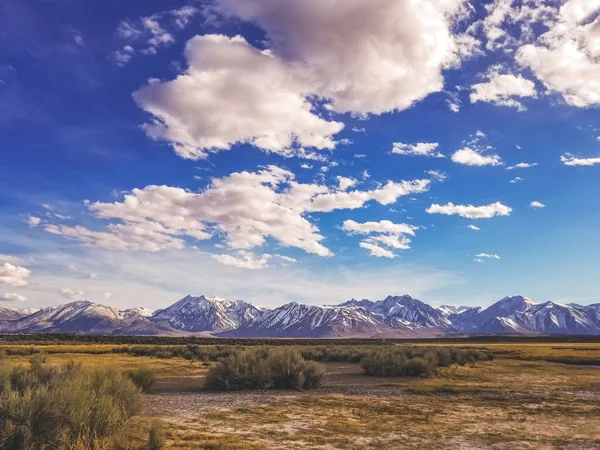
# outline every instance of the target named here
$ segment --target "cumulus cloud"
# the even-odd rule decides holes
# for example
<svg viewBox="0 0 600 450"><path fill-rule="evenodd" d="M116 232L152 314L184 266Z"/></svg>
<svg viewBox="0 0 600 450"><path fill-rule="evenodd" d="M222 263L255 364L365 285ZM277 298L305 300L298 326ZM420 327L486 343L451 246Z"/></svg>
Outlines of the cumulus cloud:
<svg viewBox="0 0 600 450"><path fill-rule="evenodd" d="M471 86L472 91L470 95L470 99L471 103L482 102L486 102L501 106L513 107L521 111L527 110L525 106L514 98L536 97L536 93L535 84L530 80L526 79L520 75L506 74L501 74L494 70L487 74L488 81L484 83L478 83Z"/></svg>
<svg viewBox="0 0 600 450"><path fill-rule="evenodd" d="M538 163L529 163L521 162L523 163L518 163L512 166L510 166L506 167L506 170L511 170L525 168L529 168L534 167L538 165Z"/></svg>
<svg viewBox="0 0 600 450"><path fill-rule="evenodd" d="M366 240L359 243L359 247L369 250L371 256L380 257L384 257L392 259L396 257L396 254L393 252Z"/></svg>
<svg viewBox="0 0 600 450"><path fill-rule="evenodd" d="M444 205L433 204L425 211L430 214L457 215L465 218L474 219L486 219L498 216L507 216L511 214L512 208L497 202L482 206L464 205L456 205L450 202Z"/></svg>
<svg viewBox="0 0 600 450"><path fill-rule="evenodd" d="M523 0L518 2L514 0L495 0L484 5L487 13L484 19L471 26L476 29L481 28L486 38L486 49L494 51L501 50L507 53L511 53L519 46L535 39L534 27L546 26L550 24L557 12L554 5L538 0Z"/></svg>
<svg viewBox="0 0 600 450"><path fill-rule="evenodd" d="M462 0L394 2L383 0L351 0L328 2L317 0L283 0L274 2L269 0L219 0L218 4L225 13L256 24L265 30L272 53L290 65L302 65L310 78L314 94L331 100L331 108L336 111L362 114L379 113L406 109L429 94L443 89L443 69L457 66L460 61L472 53L477 43L471 36L454 33L452 28L456 21L464 16L466 9Z"/></svg>
<svg viewBox="0 0 600 450"><path fill-rule="evenodd" d="M74 290L70 288L61 288L58 292L59 295L65 298L75 300L79 300L83 299L84 292L80 290Z"/></svg>
<svg viewBox="0 0 600 450"><path fill-rule="evenodd" d="M153 116L153 120L143 127L150 138L170 142L177 154L185 158L196 159L205 157L211 152L230 149L233 144L248 143L266 151L276 152L286 156L294 156L293 145L329 149L336 147L332 136L343 128L343 123L325 120L318 115L306 97L309 93L305 82L269 51L261 51L253 47L241 36L231 38L220 35L207 35L194 37L186 45L185 53L189 66L186 72L174 80L163 82L154 80L133 94L136 103Z"/></svg>
<svg viewBox="0 0 600 450"><path fill-rule="evenodd" d="M509 183L514 184L519 183L517 182L523 181L523 178L519 177L516 177L512 179L509 182Z"/></svg>
<svg viewBox="0 0 600 450"><path fill-rule="evenodd" d="M423 143L409 144L398 142L394 142L393 145L392 153L397 154L403 155L422 156L426 156L439 158L443 158L445 156L436 150L440 144L436 143Z"/></svg>
<svg viewBox="0 0 600 450"><path fill-rule="evenodd" d="M110 292L105 292L103 295L104 299L109 299L113 297L113 294Z"/></svg>
<svg viewBox="0 0 600 450"><path fill-rule="evenodd" d="M124 197L123 202L107 203L96 202L89 205L90 211L100 218L119 220L124 223L113 223L107 226L108 231L95 231L79 226L47 225L45 231L81 241L85 244L118 250L158 251L164 249L180 249L186 246L185 239L207 240L214 236L222 236L230 248L246 250L263 245L267 237L272 237L282 246L296 247L325 257L333 253L321 243L324 238L306 216L312 212L329 212L341 209L357 209L372 201L385 205L396 202L399 197L427 191L431 183L428 179L395 182L391 181L369 190L340 190L338 186L331 187L320 184L305 184L297 182L293 173L275 166L270 166L257 172L237 172L222 178L215 178L203 192L195 193L180 188L165 186L148 186L143 189L135 189Z"/></svg>
<svg viewBox="0 0 600 450"><path fill-rule="evenodd" d="M241 250L236 255L224 254L212 254L212 258L222 264L239 268L254 270L263 269L269 267L268 262L272 255L263 255L259 256L247 251Z"/></svg>
<svg viewBox="0 0 600 450"><path fill-rule="evenodd" d="M28 279L31 273L31 271L21 266L14 265L6 261L0 268L0 284L4 284L16 287L23 287L28 285Z"/></svg>
<svg viewBox="0 0 600 450"><path fill-rule="evenodd" d="M395 253L389 249L405 250L410 248L411 241L406 235L414 236L418 227L403 223L394 223L388 220L384 220L377 222L372 222L359 223L353 220L345 220L342 226L342 230L351 235L356 234L377 235L368 237L359 244L361 248L369 249L371 256L392 258L397 257ZM383 248L388 246L388 249Z"/></svg>
<svg viewBox="0 0 600 450"><path fill-rule="evenodd" d="M26 299L26 297L20 294L14 293L2 293L4 294L0 295L0 300L7 301L13 301L24 302Z"/></svg>
<svg viewBox="0 0 600 450"><path fill-rule="evenodd" d="M483 155L478 151L468 147L464 147L453 154L451 158L453 162L460 164L471 166L483 166L490 165L494 166L502 164L502 160L499 156L494 154L490 155Z"/></svg>
<svg viewBox="0 0 600 450"><path fill-rule="evenodd" d="M343 191L345 191L354 186L357 184L357 181L353 178L338 176L337 175L337 180L339 184L339 189Z"/></svg>
<svg viewBox="0 0 600 450"><path fill-rule="evenodd" d="M481 229L481 228L475 225L471 224L469 224L468 227L469 228L476 231L480 231Z"/></svg>
<svg viewBox="0 0 600 450"><path fill-rule="evenodd" d="M532 201L530 204L531 207L534 208L545 208L545 204L542 203L538 201Z"/></svg>
<svg viewBox="0 0 600 450"><path fill-rule="evenodd" d="M600 19L597 1L577 0L568 0L562 4L557 15L549 26L549 30L532 43L521 46L516 53L516 59L522 65L532 70L535 75L548 89L561 95L568 104L579 107L587 107L600 104Z"/></svg>
<svg viewBox="0 0 600 450"><path fill-rule="evenodd" d="M561 155L560 159L563 164L569 166L592 166L600 163L600 156L596 157L588 158L582 158L574 156L568 153Z"/></svg>

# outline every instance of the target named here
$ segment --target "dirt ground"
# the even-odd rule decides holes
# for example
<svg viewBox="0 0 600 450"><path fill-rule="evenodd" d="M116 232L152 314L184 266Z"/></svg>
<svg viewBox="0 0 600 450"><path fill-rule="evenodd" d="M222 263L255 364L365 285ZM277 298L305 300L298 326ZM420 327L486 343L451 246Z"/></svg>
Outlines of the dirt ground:
<svg viewBox="0 0 600 450"><path fill-rule="evenodd" d="M269 449L395 449L399 448L516 449L600 449L600 372L597 368L535 361L502 360L482 363L475 367L460 367L449 370L443 376L430 379L376 378L364 376L359 365L346 363L327 363L325 376L321 387L309 393L288 391L218 393L214 392L161 392L148 395L145 413L149 416L162 418L168 425L170 448Z"/></svg>

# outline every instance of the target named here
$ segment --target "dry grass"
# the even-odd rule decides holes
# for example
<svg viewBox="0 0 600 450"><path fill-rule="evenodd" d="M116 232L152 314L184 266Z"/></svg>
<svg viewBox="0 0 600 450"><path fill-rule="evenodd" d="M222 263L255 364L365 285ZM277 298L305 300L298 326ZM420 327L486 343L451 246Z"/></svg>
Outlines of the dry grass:
<svg viewBox="0 0 600 450"><path fill-rule="evenodd" d="M182 415L165 407L161 413L166 423L167 448L180 449L348 449L453 448L476 449L600 449L600 368L551 362L568 359L593 363L600 358L600 344L579 343L519 343L453 344L447 345L491 350L496 356L496 360L469 366L442 369L438 378L414 378L374 379L360 375L357 365L348 363L326 363L330 375L325 377L322 388L314 393L287 393L269 403L259 401L237 408L240 403L227 401L206 412L191 410ZM144 367L154 370L157 376L156 389L170 396L169 391L199 390L203 384L207 366L178 358L162 359L111 353L114 345L93 344L87 354L84 346L49 345L50 364L62 364L71 360L89 365L128 370ZM153 417L139 417L116 439L120 444L115 448L142 449ZM24 356L9 356L3 360L8 365L25 364L29 358ZM344 386L350 395L332 394L337 386ZM442 341L422 345L445 345ZM354 395L354 386L362 395Z"/></svg>

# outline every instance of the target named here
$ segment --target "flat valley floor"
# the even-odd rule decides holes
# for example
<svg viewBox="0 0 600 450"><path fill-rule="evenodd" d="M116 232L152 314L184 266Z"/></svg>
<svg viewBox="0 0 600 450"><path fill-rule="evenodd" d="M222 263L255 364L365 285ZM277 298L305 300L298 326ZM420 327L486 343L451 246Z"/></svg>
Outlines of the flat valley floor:
<svg viewBox="0 0 600 450"><path fill-rule="evenodd" d="M165 422L168 449L365 449L600 449L600 343L549 342L514 343L450 344L462 348L471 346L492 351L496 359L469 366L445 368L434 378L378 378L364 376L359 364L344 362L323 363L327 371L320 388L309 392L280 391L209 392L203 389L204 377L211 363L192 362L181 358L164 359L111 353L115 344L35 345L49 354L49 364L62 364L69 361L81 362L87 366L104 366L122 370L145 367L155 370L157 380L152 393L146 394L143 414L133 419L119 438L119 448L139 449L152 422L158 418ZM5 356L4 364L27 364L27 356ZM427 345L451 345L439 340ZM0 347L19 347L12 344Z"/></svg>

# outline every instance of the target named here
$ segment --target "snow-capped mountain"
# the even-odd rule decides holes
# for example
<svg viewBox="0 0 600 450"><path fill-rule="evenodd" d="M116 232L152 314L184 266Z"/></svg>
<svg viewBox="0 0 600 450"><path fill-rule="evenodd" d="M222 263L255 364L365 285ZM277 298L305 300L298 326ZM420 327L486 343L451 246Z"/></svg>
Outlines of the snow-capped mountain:
<svg viewBox="0 0 600 450"><path fill-rule="evenodd" d="M379 316L381 321L389 326L394 328L411 327L448 327L451 323L442 312L423 302L413 298L409 295L401 296L389 296L383 300L374 302L367 300L358 301L352 300L338 305L343 307L352 306L361 306L371 313Z"/></svg>
<svg viewBox="0 0 600 450"><path fill-rule="evenodd" d="M264 312L261 316L247 327L232 335L240 335L282 337L330 337L353 336L373 336L393 332L390 328L375 316L362 307L320 306L300 304L293 302L272 310Z"/></svg>
<svg viewBox="0 0 600 450"><path fill-rule="evenodd" d="M210 331L221 331L242 328L247 326L260 316L262 310L248 303L241 301L231 301L216 297L208 298L204 296L194 297L188 295L176 303L165 309L155 312L152 317L153 320L165 320L175 329L191 332Z"/></svg>
<svg viewBox="0 0 600 450"><path fill-rule="evenodd" d="M473 307L465 306L442 305L441 306L435 307L435 308L447 317L451 316L452 315L460 314L468 310L473 309Z"/></svg>
<svg viewBox="0 0 600 450"><path fill-rule="evenodd" d="M447 334L600 334L600 304L582 305L551 302L539 303L522 296L506 297L488 307L448 306L433 307L408 295L387 297L382 300L351 300L335 306L323 306L289 303L274 309L260 308L240 300L232 301L218 297L188 296L166 308L155 312L139 307L123 310L86 301L80 301L34 310L19 310L0 307L0 332L15 333L50 332L125 335L161 335L192 334L207 336L253 337L387 337L437 336Z"/></svg>
<svg viewBox="0 0 600 450"><path fill-rule="evenodd" d="M0 307L0 321L11 320L19 319L20 318L26 315L27 315L27 311L25 310L14 309L12 308Z"/></svg>

